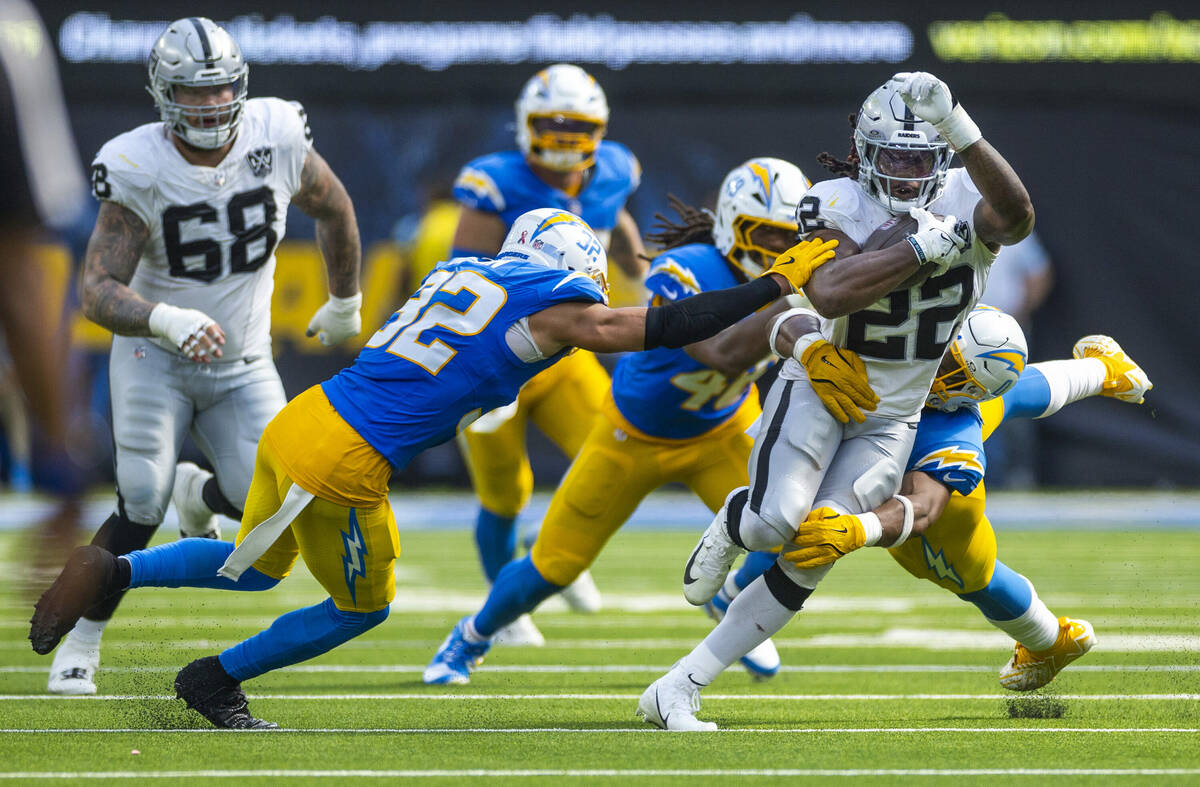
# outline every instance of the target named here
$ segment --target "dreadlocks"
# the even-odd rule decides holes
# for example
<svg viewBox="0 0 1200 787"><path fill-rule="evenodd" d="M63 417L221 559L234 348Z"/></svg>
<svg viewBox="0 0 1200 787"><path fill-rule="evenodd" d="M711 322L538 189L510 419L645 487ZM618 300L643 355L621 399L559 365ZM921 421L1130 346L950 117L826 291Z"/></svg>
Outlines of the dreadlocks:
<svg viewBox="0 0 1200 787"><path fill-rule="evenodd" d="M849 115L849 121L852 131L850 149L846 161L838 159L828 152L823 152L817 156L817 161L826 169L836 176L856 178L858 174L859 164L859 159L856 145L854 143L853 129L855 129L857 121L857 113Z"/></svg>
<svg viewBox="0 0 1200 787"><path fill-rule="evenodd" d="M655 214L656 223L652 226L656 231L645 236L646 240L664 250L698 242L713 244L712 232L714 223L714 217L711 211L702 208L698 209L684 203L673 194L668 194L669 205L679 216L678 224L660 213ZM642 255L644 259L653 260L650 256Z"/></svg>

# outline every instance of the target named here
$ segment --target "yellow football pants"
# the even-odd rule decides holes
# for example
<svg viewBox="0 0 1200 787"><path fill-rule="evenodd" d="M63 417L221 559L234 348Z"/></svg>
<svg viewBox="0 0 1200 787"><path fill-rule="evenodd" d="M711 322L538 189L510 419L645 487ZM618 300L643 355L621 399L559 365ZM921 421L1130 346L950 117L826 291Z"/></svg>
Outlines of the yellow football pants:
<svg viewBox="0 0 1200 787"><path fill-rule="evenodd" d="M994 530L985 514L985 489L982 482L969 496L952 495L942 514L921 537L911 539L899 547L889 550L893 558L914 576L926 579L957 594L968 593L983 589L991 580L997 553L997 544Z"/></svg>
<svg viewBox="0 0 1200 787"><path fill-rule="evenodd" d="M718 510L731 490L748 484L748 463L754 439L744 433L761 411L753 389L744 404L727 422L702 436L684 440L662 440L640 435L620 417L610 400L596 418L582 448L552 499L530 557L542 577L556 585L567 586L594 561L606 543L650 492L667 482L680 482L691 488L712 511Z"/></svg>
<svg viewBox="0 0 1200 787"><path fill-rule="evenodd" d="M325 495L314 498L252 567L271 577L282 580L291 570L299 555L341 611L372 612L386 607L395 596L394 561L401 551L394 518L386 493L387 465L334 411L318 385L297 397L268 425L259 443L254 471L236 544L278 510L297 475L307 491ZM347 506L325 497L338 497ZM321 481L334 484L326 490Z"/></svg>
<svg viewBox="0 0 1200 787"><path fill-rule="evenodd" d="M518 396L516 414L493 431L483 432L468 428L462 432L460 442L475 491L483 508L500 516L515 517L527 504L533 489L533 476L526 448L526 424L529 419L571 459L577 455L592 425L593 415L598 411L610 384L608 375L592 352L577 351L534 377L523 386Z"/></svg>

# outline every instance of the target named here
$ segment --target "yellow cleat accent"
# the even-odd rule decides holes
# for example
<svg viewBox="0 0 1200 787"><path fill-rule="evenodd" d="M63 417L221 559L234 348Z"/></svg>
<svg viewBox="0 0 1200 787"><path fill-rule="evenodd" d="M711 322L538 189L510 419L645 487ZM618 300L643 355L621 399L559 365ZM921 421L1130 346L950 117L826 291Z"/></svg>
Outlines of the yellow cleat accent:
<svg viewBox="0 0 1200 787"><path fill-rule="evenodd" d="M1127 402L1142 403L1147 392L1153 388L1153 384L1143 370L1122 349L1118 342L1112 338L1104 335L1089 335L1078 340L1073 349L1073 357L1077 359L1088 358L1096 358L1102 362L1106 369L1106 378L1101 394Z"/></svg>
<svg viewBox="0 0 1200 787"><path fill-rule="evenodd" d="M1031 651L1020 643L1016 644L1012 658L1000 671L1000 683L1004 688L1014 691L1030 691L1041 688L1051 682L1062 669L1091 650L1097 642L1091 623L1060 616L1059 621L1059 634L1055 642L1048 650L1037 652Z"/></svg>

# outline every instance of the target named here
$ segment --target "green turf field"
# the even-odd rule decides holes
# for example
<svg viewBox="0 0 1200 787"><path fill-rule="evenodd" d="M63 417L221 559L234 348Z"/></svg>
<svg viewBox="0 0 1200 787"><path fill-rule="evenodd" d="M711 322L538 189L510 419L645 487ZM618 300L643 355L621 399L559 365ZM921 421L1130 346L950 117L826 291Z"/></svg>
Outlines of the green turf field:
<svg viewBox="0 0 1200 787"><path fill-rule="evenodd" d="M633 716L641 690L703 637L712 624L682 599L678 579L694 537L685 533L640 531L618 534L593 570L608 607L593 617L572 615L555 600L534 617L549 641L545 648L494 648L470 686L430 690L419 674L454 621L483 599L483 585L468 532L405 532L397 570L398 598L385 624L320 659L246 683L252 711L286 729L262 734L218 732L172 697L174 672L193 658L218 652L286 611L322 600L321 590L303 569L262 595L183 590L140 590L130 594L105 639L98 698L44 697L48 659L34 655L25 639L31 603L10 578L19 576L23 543L16 534L0 534L5 582L0 611L0 778L48 783L57 778L155 776L155 783L347 781L372 777L458 784L484 775L513 783L706 783L826 781L910 782L936 775L939 783L1012 781L1063 784L1119 778L1122 783L1200 784L1200 533L1186 530L1125 532L1005 532L1000 535L1001 557L1033 580L1053 611L1091 620L1100 645L1061 675L1045 696L1018 703L1000 688L995 674L1012 647L967 604L904 573L882 550L863 550L840 564L778 640L785 670L769 683L755 683L737 666L706 690L701 716L723 727L712 735L655 731Z"/></svg>

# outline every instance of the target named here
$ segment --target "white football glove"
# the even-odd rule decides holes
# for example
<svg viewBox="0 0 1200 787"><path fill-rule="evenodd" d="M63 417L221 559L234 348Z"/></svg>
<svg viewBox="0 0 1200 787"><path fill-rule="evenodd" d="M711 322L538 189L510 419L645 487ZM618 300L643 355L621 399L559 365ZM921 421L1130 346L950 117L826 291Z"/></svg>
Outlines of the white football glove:
<svg viewBox="0 0 1200 787"><path fill-rule="evenodd" d="M969 243L969 231L965 224L956 231L957 219L951 215L939 218L924 208L910 208L909 214L918 221L918 230L906 238L915 251L922 266L929 265L933 266L933 276L942 275L959 256L961 252Z"/></svg>
<svg viewBox="0 0 1200 787"><path fill-rule="evenodd" d="M225 336L219 325L210 317L199 310L177 307L160 302L152 310L149 316L149 327L152 335L165 339L178 349L191 360L199 362L208 362L210 358L219 358L221 354L220 345L224 344Z"/></svg>
<svg viewBox="0 0 1200 787"><path fill-rule="evenodd" d="M361 319L360 310L362 302L362 292L343 298L331 294L325 304L320 307L308 324L306 332L307 337L316 336L323 345L329 346L340 343L360 333L361 329Z"/></svg>
<svg viewBox="0 0 1200 787"><path fill-rule="evenodd" d="M982 138L980 130L961 106L955 102L947 85L935 76L925 72L899 72L891 78L899 84L898 92L905 103L917 117L934 125L942 137L954 151L960 151Z"/></svg>

